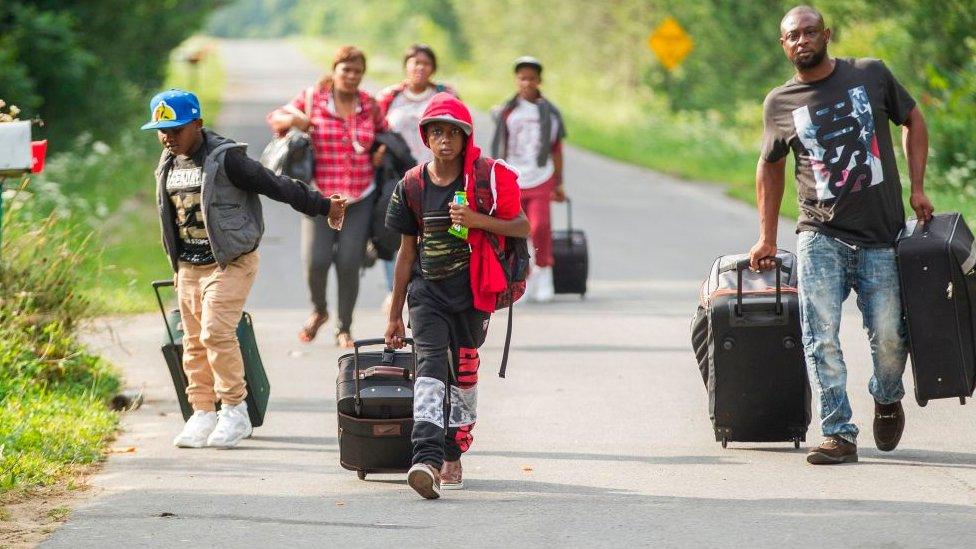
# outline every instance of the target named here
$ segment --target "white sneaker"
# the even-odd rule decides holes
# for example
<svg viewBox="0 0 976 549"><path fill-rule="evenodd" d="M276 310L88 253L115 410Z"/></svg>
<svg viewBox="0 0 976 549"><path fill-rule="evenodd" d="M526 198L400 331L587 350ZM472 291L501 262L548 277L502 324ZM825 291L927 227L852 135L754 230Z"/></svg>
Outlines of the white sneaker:
<svg viewBox="0 0 976 549"><path fill-rule="evenodd" d="M217 423L217 414L214 412L207 412L198 410L189 418L181 432L173 439L173 443L176 447L185 448L201 448L205 446L210 435L214 430Z"/></svg>
<svg viewBox="0 0 976 549"><path fill-rule="evenodd" d="M538 267L537 281L535 290L535 301L542 302L548 302L553 300L555 294L554 289L553 282L552 267Z"/></svg>
<svg viewBox="0 0 976 549"><path fill-rule="evenodd" d="M526 279L526 286L524 294L525 301L532 302L536 301L536 295L538 290L539 278L539 267L532 264L528 275Z"/></svg>
<svg viewBox="0 0 976 549"><path fill-rule="evenodd" d="M223 406L218 413L217 424L208 438L206 443L208 447L223 448L231 448L237 445L241 440L250 436L252 432L252 427L247 410L246 401L234 406Z"/></svg>

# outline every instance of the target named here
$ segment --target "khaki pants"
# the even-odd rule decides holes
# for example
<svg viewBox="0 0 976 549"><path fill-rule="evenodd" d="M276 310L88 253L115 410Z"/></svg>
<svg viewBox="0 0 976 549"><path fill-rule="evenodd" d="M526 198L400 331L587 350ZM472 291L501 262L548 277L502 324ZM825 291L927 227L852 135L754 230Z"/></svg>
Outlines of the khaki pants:
<svg viewBox="0 0 976 549"><path fill-rule="evenodd" d="M216 264L200 266L180 261L176 278L177 292L184 333L183 369L188 379L187 396L193 410L214 411L217 399L226 405L237 405L246 398L243 361L236 333L246 299L253 283L259 262L259 253L255 251L241 256L222 269Z"/></svg>

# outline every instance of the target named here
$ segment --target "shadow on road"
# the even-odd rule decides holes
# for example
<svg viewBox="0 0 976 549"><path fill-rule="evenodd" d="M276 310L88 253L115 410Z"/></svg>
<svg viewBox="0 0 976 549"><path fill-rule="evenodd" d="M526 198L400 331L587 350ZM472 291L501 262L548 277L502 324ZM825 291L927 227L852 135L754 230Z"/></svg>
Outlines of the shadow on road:
<svg viewBox="0 0 976 549"><path fill-rule="evenodd" d="M436 535L424 541L430 547L471 543L469 528L506 524L507 531L489 529L493 536L503 535L513 545L534 545L557 539L574 546L599 544L597 540L617 539L645 546L728 546L759 522L770 537L749 542L750 547L809 546L813 535L819 545L852 546L851 540L864 540L864 530L880 520L888 526L870 533L871 546L931 546L941 532L976 529L976 515L970 505L874 500L765 498L751 499L657 496L621 489L532 481L469 479L465 491L448 494L437 503L419 499L403 483L343 481L333 497L300 495L246 496L215 492L185 492L161 490L113 495L77 513L87 519L68 522L46 546L73 547L123 542L131 545L192 536L196 545L276 545L286 539L289 546L336 546L340 541L364 545L363 532L369 532L369 545L380 546L386 543L419 544L416 530L436 530ZM369 493L348 501L342 496L353 486L368 488ZM464 517L467 528L457 528L458 517ZM537 494L541 497L523 497L519 494Z"/></svg>
<svg viewBox="0 0 976 549"><path fill-rule="evenodd" d="M976 470L976 454L970 453L940 451L913 449L900 449L890 453L885 453L875 450L861 451L861 456L873 460L872 464L952 468Z"/></svg>
<svg viewBox="0 0 976 549"><path fill-rule="evenodd" d="M740 465L745 463L729 457L717 456L644 456L586 453L558 452L532 452L510 451L476 451L472 455L514 458L543 459L600 461L617 462L630 462L661 465Z"/></svg>
<svg viewBox="0 0 976 549"><path fill-rule="evenodd" d="M327 445L332 446L337 445L337 439L333 437L307 436L252 436L249 440L263 442L274 442L323 446Z"/></svg>
<svg viewBox="0 0 976 549"><path fill-rule="evenodd" d="M542 345L514 345L510 348L514 350L529 352L542 352L547 353L551 352L592 353L627 352L666 353L675 352L688 353L688 346L658 346L624 345L588 344L564 344Z"/></svg>

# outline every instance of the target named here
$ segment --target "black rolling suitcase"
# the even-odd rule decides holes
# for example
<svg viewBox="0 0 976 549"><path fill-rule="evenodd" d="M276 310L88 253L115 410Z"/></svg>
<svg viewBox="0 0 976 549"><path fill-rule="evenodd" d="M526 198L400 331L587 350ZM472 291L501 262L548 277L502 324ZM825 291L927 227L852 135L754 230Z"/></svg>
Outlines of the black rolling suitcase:
<svg viewBox="0 0 976 549"><path fill-rule="evenodd" d="M416 355L412 338L407 338L405 342L411 346L411 352L398 352L385 348L381 351L361 352L360 347L384 345L384 339L356 340L353 352L342 355L338 361L338 374L336 384L336 394L340 464L343 468L356 471L360 479L365 479L368 473L389 473L406 472L411 465L412 455L411 435L413 424L413 392L416 367Z"/></svg>
<svg viewBox="0 0 976 549"><path fill-rule="evenodd" d="M972 395L976 381L976 316L973 311L976 298L976 249L973 235L959 213L936 214L929 222L919 225L915 219L910 220L899 236L896 247L904 311L908 326L916 400L921 407L931 399L958 397L964 405L965 398Z"/></svg>
<svg viewBox="0 0 976 549"><path fill-rule="evenodd" d="M270 385L258 349L251 316L245 311L236 329L244 364L247 393L246 402L251 423L254 428L263 425L270 394ZM182 367L183 333L179 309L172 310L167 314L159 291L161 287L174 286L171 279L151 282L166 326L166 335L161 349L170 373L184 420L189 419L193 411L187 399L186 390L188 381ZM218 410L221 403L217 402Z"/></svg>
<svg viewBox="0 0 976 549"><path fill-rule="evenodd" d="M588 264L588 245L584 231L574 230L572 222L572 208L570 200L566 198L568 226L566 230L553 230L552 235L552 252L554 261L553 270L553 282L555 294L580 294L582 298L587 293Z"/></svg>
<svg viewBox="0 0 976 549"><path fill-rule="evenodd" d="M781 250L777 255L777 269L757 273L750 270L747 255L722 256L714 262L709 277L702 286L700 307L692 326L692 340L709 396L710 414L716 438L725 448L730 441L753 442L793 441L796 448L805 439L811 416L810 393L802 346L796 278L795 255Z"/></svg>

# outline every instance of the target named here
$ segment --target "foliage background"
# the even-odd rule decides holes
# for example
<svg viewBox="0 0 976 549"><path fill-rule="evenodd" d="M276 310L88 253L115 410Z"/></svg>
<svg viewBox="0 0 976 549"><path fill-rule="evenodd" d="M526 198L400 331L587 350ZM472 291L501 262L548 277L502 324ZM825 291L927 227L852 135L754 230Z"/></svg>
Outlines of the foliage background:
<svg viewBox="0 0 976 549"><path fill-rule="evenodd" d="M568 116L570 141L606 154L687 177L730 183L732 194L750 200L761 129L761 104L766 92L790 78L793 71L778 44L780 18L796 1L768 0L444 0L242 0L215 12L207 31L218 36L283 36L295 33L360 45L370 56L370 76L385 83L399 74L399 53L413 41L426 41L439 53L440 77L455 83L464 99L484 109L512 93L510 62L519 55L532 54L544 60L546 90ZM930 125L932 157L927 181L941 208L971 209L976 190L976 38L976 3L971 0L888 0L822 0L814 3L834 32L830 53L836 56L868 56L882 58L918 101ZM695 41L694 51L673 74L663 69L645 43L650 32L668 16L675 17ZM794 200L784 200L784 212L796 214ZM323 63L331 52L323 51Z"/></svg>

